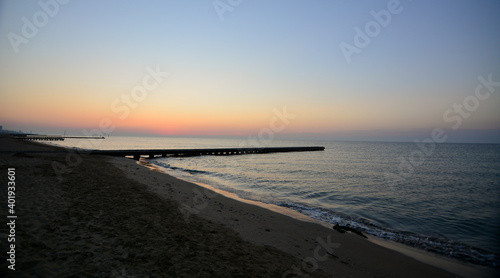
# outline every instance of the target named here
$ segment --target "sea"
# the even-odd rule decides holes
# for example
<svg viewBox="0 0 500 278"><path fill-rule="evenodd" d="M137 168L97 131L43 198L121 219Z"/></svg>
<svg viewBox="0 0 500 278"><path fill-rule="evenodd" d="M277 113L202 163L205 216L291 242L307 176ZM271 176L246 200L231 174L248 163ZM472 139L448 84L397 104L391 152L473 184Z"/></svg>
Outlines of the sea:
<svg viewBox="0 0 500 278"><path fill-rule="evenodd" d="M499 267L500 233L500 144L421 143L317 141L272 140L263 144L249 138L145 137L109 137L103 140L95 140L69 139L51 144L92 149L173 149L287 146L325 146L325 151L211 156L171 157L146 159L150 162L164 168L166 173L184 180L206 184L221 190L234 193L241 198L288 208L324 222L351 227L365 233L475 264Z"/></svg>

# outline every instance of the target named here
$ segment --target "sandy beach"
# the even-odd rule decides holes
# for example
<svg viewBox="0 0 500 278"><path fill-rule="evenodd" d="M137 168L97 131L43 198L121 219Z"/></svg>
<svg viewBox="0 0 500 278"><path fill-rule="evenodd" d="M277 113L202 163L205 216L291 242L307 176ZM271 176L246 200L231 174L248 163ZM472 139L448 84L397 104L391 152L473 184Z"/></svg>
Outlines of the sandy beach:
<svg viewBox="0 0 500 278"><path fill-rule="evenodd" d="M0 137L0 161L3 184L7 184L7 168L15 168L16 187L15 270L8 269L4 258L0 272L1 277L457 277L488 276L492 272L451 262L437 264L440 268L425 263L350 232L341 233L323 224L312 221L290 211L284 212L280 208L244 202L195 184L177 179L147 165L139 165L134 159L74 154L70 156L66 150L36 143L16 141ZM5 224L2 228L2 253L6 255L8 231ZM2 216L7 214L7 191L2 189ZM57 173L53 165L72 165ZM430 262L441 259L420 254ZM32 152L57 150L61 152Z"/></svg>

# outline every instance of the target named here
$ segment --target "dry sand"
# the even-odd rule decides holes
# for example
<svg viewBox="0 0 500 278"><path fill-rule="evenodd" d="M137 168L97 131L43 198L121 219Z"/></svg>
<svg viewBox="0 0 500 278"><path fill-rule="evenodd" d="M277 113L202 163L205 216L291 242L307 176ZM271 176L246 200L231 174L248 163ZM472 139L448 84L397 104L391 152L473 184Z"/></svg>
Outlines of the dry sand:
<svg viewBox="0 0 500 278"><path fill-rule="evenodd" d="M265 208L233 199L199 186L144 167L129 159L94 156L68 156L67 150L60 153L29 153L36 150L62 150L57 148L29 142L16 142L10 139L0 138L0 164L3 185L7 183L7 168L16 167L16 271L8 270L4 259L0 271L0 277L310 277L383 277L456 277L457 275L418 261L393 250L382 247L352 233L342 234L321 224L301 220L273 211L282 209L274 207ZM58 176L53 168L54 161L62 165L75 164L64 173ZM4 255L7 249L7 228L2 224L0 241ZM2 191L2 214L6 216L6 189Z"/></svg>

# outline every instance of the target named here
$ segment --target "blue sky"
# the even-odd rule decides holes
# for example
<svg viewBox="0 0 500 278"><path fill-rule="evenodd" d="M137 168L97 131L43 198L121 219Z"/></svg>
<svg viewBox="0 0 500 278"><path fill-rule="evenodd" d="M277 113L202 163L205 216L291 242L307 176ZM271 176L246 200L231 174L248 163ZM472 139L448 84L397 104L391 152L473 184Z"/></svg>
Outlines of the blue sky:
<svg viewBox="0 0 500 278"><path fill-rule="evenodd" d="M427 136L433 128L447 128L452 141L500 141L499 88L486 100L481 101L457 130L451 130L452 122L443 119L443 113L472 94L479 83L478 77L491 75L494 81L500 81L500 1L240 1L239 5L230 6L233 1L70 1L66 4L57 4L58 10L29 42L18 45L17 54L8 35L12 33L22 36L23 16L33 23L33 16L44 9L37 1L11 1L1 1L0 12L0 90L0 120L5 128L35 130L39 132L60 132L66 128L75 131L98 126L99 120L105 117L113 119L117 133L139 133L173 135L249 135L267 127L273 110L285 108L296 116L280 136L330 139L411 140ZM126 94L144 77L145 67L156 65L169 72L169 77L134 110L126 120L117 119L109 105L121 95ZM399 12L370 39L370 43L347 61L340 47L342 42L355 46L356 27L362 30L374 22L372 12L379 13L393 5ZM213 4L228 5L231 10L219 15ZM52 0L41 3L59 3Z"/></svg>

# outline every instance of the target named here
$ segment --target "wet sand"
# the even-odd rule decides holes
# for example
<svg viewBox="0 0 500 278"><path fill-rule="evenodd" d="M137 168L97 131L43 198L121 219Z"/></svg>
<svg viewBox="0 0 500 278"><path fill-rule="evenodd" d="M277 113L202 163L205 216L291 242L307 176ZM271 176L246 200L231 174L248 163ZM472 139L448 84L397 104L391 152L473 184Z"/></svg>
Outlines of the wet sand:
<svg viewBox="0 0 500 278"><path fill-rule="evenodd" d="M59 148L28 142L21 142L0 138L0 165L3 183L7 183L7 168L16 167L16 271L9 270L4 258L0 272L0 277L304 277L396 277L455 277L458 276L383 247L352 233L341 233L318 223L299 220L268 208L239 201L199 186L144 167L129 159L61 153L28 153L35 150L54 150ZM7 201L6 190L1 190L2 214L5 218ZM2 249L7 250L7 227L2 224Z"/></svg>

